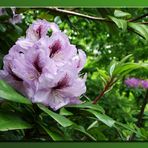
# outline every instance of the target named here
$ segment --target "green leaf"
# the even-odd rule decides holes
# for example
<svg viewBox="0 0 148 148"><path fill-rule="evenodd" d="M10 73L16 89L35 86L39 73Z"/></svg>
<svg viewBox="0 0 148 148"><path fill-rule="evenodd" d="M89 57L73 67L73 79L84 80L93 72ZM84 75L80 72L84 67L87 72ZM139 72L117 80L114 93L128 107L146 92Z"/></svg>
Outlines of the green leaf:
<svg viewBox="0 0 148 148"><path fill-rule="evenodd" d="M96 104L92 104L92 102L87 102L85 103L72 105L66 106L69 107L82 108L82 109L85 108L91 109L99 111L103 113L106 112L104 110L100 105Z"/></svg>
<svg viewBox="0 0 148 148"><path fill-rule="evenodd" d="M60 111L60 115L69 116L74 114L70 112L64 108L61 108Z"/></svg>
<svg viewBox="0 0 148 148"><path fill-rule="evenodd" d="M116 68L113 73L113 75L116 75L123 76L134 70L141 68L148 68L148 65L144 63L125 63L123 64L122 64L117 67Z"/></svg>
<svg viewBox="0 0 148 148"><path fill-rule="evenodd" d="M122 59L122 60L118 62L114 60L110 63L109 70L110 76L111 76L116 72L113 72L126 62L126 60L130 58L132 55L131 53L130 55L128 55Z"/></svg>
<svg viewBox="0 0 148 148"><path fill-rule="evenodd" d="M115 10L114 12L114 16L117 17L129 17L127 18L131 17L131 14L127 12L124 12L120 10Z"/></svg>
<svg viewBox="0 0 148 148"><path fill-rule="evenodd" d="M99 120L108 126L111 127L114 125L115 121L116 120L114 120L108 116L104 114L101 114L93 110L87 109L86 111L90 112L91 113L96 117L99 119L97 120Z"/></svg>
<svg viewBox="0 0 148 148"><path fill-rule="evenodd" d="M104 70L98 69L97 70L99 73L100 78L104 81L105 84L110 78L108 75L108 73Z"/></svg>
<svg viewBox="0 0 148 148"><path fill-rule="evenodd" d="M129 22L128 25L130 27L134 30L136 31L134 32L136 32L146 39L147 41L148 39L148 26L147 26L143 24L141 24Z"/></svg>
<svg viewBox="0 0 148 148"><path fill-rule="evenodd" d="M31 104L31 101L23 96L17 92L5 82L2 80L0 80L0 97L6 100L12 101L15 102L26 104Z"/></svg>
<svg viewBox="0 0 148 148"><path fill-rule="evenodd" d="M74 129L83 133L87 136L91 138L92 140L96 141L96 140L92 135L87 132L83 126L77 125L76 124L72 127L74 127Z"/></svg>
<svg viewBox="0 0 148 148"><path fill-rule="evenodd" d="M5 32L7 28L6 27L5 25L1 24L0 25L0 30L1 32Z"/></svg>
<svg viewBox="0 0 148 148"><path fill-rule="evenodd" d="M119 28L123 30L124 31L128 30L127 29L127 21L122 19L118 19L114 17L110 16L109 17L118 27Z"/></svg>
<svg viewBox="0 0 148 148"><path fill-rule="evenodd" d="M122 63L124 63L133 55L131 54L130 54L126 56L120 61L120 65Z"/></svg>
<svg viewBox="0 0 148 148"><path fill-rule="evenodd" d="M86 129L89 130L94 127L98 126L98 121L97 120L95 121L89 125L90 126Z"/></svg>
<svg viewBox="0 0 148 148"><path fill-rule="evenodd" d="M111 65L109 71L110 76L112 76L114 70L117 64L117 62L115 60Z"/></svg>
<svg viewBox="0 0 148 148"><path fill-rule="evenodd" d="M95 137L97 141L106 141L109 139L103 134L107 134L106 133L102 131L99 127L95 127L91 129L90 128L89 133L91 133L91 135Z"/></svg>
<svg viewBox="0 0 148 148"><path fill-rule="evenodd" d="M14 17L12 16L14 15L12 9L9 8L5 8L6 11L10 17Z"/></svg>
<svg viewBox="0 0 148 148"><path fill-rule="evenodd" d="M59 135L58 134L51 131L47 128L45 126L41 125L41 126L50 137L55 141L63 141L64 139Z"/></svg>
<svg viewBox="0 0 148 148"><path fill-rule="evenodd" d="M62 126L65 127L71 126L73 123L73 122L63 116L58 114L54 112L53 112L43 105L42 104L38 104L38 107L50 116Z"/></svg>
<svg viewBox="0 0 148 148"><path fill-rule="evenodd" d="M127 125L120 122L116 122L115 124L124 128L128 130L137 134L137 131L136 130L132 128Z"/></svg>
<svg viewBox="0 0 148 148"><path fill-rule="evenodd" d="M0 112L0 131L6 131L10 130L23 129L31 128L31 125L28 123L24 121L20 118L14 114L10 113L8 113Z"/></svg>
<svg viewBox="0 0 148 148"><path fill-rule="evenodd" d="M21 35L23 32L22 28L17 25L14 25L15 31L18 35Z"/></svg>
<svg viewBox="0 0 148 148"><path fill-rule="evenodd" d="M1 15L0 17L0 21L4 21L3 22L9 19L10 17L10 16L3 14L5 15Z"/></svg>

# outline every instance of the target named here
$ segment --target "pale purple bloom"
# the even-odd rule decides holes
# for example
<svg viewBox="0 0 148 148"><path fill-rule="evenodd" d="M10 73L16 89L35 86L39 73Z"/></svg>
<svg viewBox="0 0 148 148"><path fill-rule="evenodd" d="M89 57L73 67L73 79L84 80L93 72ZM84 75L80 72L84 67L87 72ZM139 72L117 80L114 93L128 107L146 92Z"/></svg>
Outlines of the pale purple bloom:
<svg viewBox="0 0 148 148"><path fill-rule="evenodd" d="M16 9L15 8L11 8L13 14L12 18L9 19L9 22L15 25L15 24L23 22L22 21L22 15L20 14L16 14Z"/></svg>
<svg viewBox="0 0 148 148"><path fill-rule="evenodd" d="M87 77L80 77L79 73L82 69L86 61L86 57L85 53L81 50L77 50L75 46L71 44L68 38L65 34L60 31L56 24L52 23L48 23L47 21L43 20L38 20L32 24L27 31L26 38L20 38L16 43L9 51L9 52L4 58L4 65L3 70L0 71L0 78L6 81L18 91L25 95L35 103L41 103L51 107L52 109L56 110L68 104L76 104L82 102L78 99L86 90L85 82ZM53 32L51 36L47 36L48 29L52 29Z"/></svg>
<svg viewBox="0 0 148 148"><path fill-rule="evenodd" d="M148 89L148 80L141 80L141 86L146 89Z"/></svg>
<svg viewBox="0 0 148 148"><path fill-rule="evenodd" d="M26 32L26 38L30 39L32 41L36 41L43 37L45 37L47 34L49 29L50 29L54 32L58 32L60 31L57 25L53 23L50 23L45 20L38 20L36 21L30 26Z"/></svg>
<svg viewBox="0 0 148 148"><path fill-rule="evenodd" d="M84 51L80 49L78 50L78 54L75 54L77 55L73 57L72 62L74 66L75 66L78 71L78 72L82 70L85 64L86 60L86 55Z"/></svg>
<svg viewBox="0 0 148 148"><path fill-rule="evenodd" d="M22 21L22 16L19 14L14 14L12 18L9 19L9 22L15 25L15 24L23 22Z"/></svg>
<svg viewBox="0 0 148 148"><path fill-rule="evenodd" d="M48 47L48 43L47 43L49 39L49 37L47 35L49 30L52 30L52 34L57 32L59 33L61 32L58 27L55 23L50 23L45 20L39 20L39 19L36 21L31 25L29 27L26 32L26 38L22 37L23 38L18 39L18 41L16 41L16 44L20 46L25 49L29 49L35 45L38 44L42 44L40 43L44 44L44 47Z"/></svg>
<svg viewBox="0 0 148 148"><path fill-rule="evenodd" d="M129 78L125 80L125 84L129 86L130 87L138 87L139 85L139 80L135 78Z"/></svg>
<svg viewBox="0 0 148 148"><path fill-rule="evenodd" d="M5 15L7 14L5 9L4 8L0 8L0 16Z"/></svg>
<svg viewBox="0 0 148 148"><path fill-rule="evenodd" d="M16 14L15 9L16 8L11 8L12 13L13 15L8 21L13 24L16 25L14 24L21 23L22 22L22 18L21 14ZM6 12L5 8L0 8L0 16L3 15L8 15L7 10Z"/></svg>
<svg viewBox="0 0 148 148"><path fill-rule="evenodd" d="M130 87L135 87L133 88L141 87L145 89L148 89L148 80L143 80L135 78L129 78L125 80L125 84Z"/></svg>
<svg viewBox="0 0 148 148"><path fill-rule="evenodd" d="M35 95L33 101L36 102L41 102L48 106L49 106L55 110L59 109L59 108L68 104L76 104L82 102L77 98L84 93L85 93L86 89L85 82L85 78L80 78L72 67L70 67L66 69L63 66L63 69L59 70L55 75L47 77L45 75L44 80L42 80L38 86L38 90ZM44 86L45 82L47 87L45 88Z"/></svg>

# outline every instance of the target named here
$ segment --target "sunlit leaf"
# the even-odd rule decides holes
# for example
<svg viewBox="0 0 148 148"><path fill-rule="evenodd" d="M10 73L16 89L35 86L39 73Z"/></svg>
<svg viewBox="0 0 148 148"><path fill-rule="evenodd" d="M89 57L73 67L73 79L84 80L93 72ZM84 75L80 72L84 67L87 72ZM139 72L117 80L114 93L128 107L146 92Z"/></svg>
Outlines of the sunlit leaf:
<svg viewBox="0 0 148 148"><path fill-rule="evenodd" d="M95 121L92 123L91 123L87 129L88 130L89 130L97 125L98 125L98 121L97 120Z"/></svg>
<svg viewBox="0 0 148 148"><path fill-rule="evenodd" d="M147 40L148 40L148 26L147 26L143 24L135 23L130 22L129 21L128 26L135 30L135 32L139 33L139 34Z"/></svg>
<svg viewBox="0 0 148 148"><path fill-rule="evenodd" d="M60 115L67 116L73 115L74 114L70 112L64 108L61 108L60 111Z"/></svg>
<svg viewBox="0 0 148 148"><path fill-rule="evenodd" d="M102 122L108 126L111 127L114 125L115 121L116 120L114 120L108 116L104 114L101 114L96 111L88 109L85 111L87 111L91 113L96 117L98 118L98 120Z"/></svg>
<svg viewBox="0 0 148 148"><path fill-rule="evenodd" d="M127 18L131 17L131 14L127 12L124 12L120 10L115 10L114 12L114 16L117 17L129 17Z"/></svg>
<svg viewBox="0 0 148 148"><path fill-rule="evenodd" d="M118 19L114 17L110 16L109 16L112 21L119 27L117 28L123 29L121 30L126 31L127 27L127 21L122 19Z"/></svg>

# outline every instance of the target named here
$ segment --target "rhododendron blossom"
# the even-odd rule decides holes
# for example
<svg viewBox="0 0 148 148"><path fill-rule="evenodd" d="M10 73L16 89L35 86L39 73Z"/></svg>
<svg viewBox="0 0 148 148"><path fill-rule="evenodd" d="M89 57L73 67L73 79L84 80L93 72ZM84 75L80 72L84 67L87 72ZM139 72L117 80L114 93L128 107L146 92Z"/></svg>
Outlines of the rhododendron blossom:
<svg viewBox="0 0 148 148"><path fill-rule="evenodd" d="M4 80L8 83L18 91L29 98L34 103L41 103L52 108L52 109L56 110L68 104L74 104L81 103L79 98L86 90L85 82L86 80L86 76L80 77L79 71L80 72L84 66L86 61L86 57L85 52L80 49L77 50L76 46L71 44L68 38L58 27L55 23L50 23L45 20L37 20L29 27L26 33L26 37L19 38L14 46L10 49L8 54L4 58L4 65L3 70L0 71L0 78ZM48 30L52 30L51 36L48 36Z"/></svg>

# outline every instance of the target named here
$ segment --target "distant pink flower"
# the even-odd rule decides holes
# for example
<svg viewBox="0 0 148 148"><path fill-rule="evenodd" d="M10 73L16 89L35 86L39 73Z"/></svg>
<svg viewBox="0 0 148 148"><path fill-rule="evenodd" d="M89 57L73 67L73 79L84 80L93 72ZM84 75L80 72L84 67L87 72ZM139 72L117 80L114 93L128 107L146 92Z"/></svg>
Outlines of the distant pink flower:
<svg viewBox="0 0 148 148"><path fill-rule="evenodd" d="M143 88L148 89L148 80L141 80L141 84Z"/></svg>
<svg viewBox="0 0 148 148"><path fill-rule="evenodd" d="M130 87L138 87L139 85L139 80L135 78L129 78L125 80L125 84L129 86Z"/></svg>
<svg viewBox="0 0 148 148"><path fill-rule="evenodd" d="M136 87L134 88L141 87L145 89L148 89L148 80L143 80L135 78L129 78L125 80L125 84L130 87Z"/></svg>

